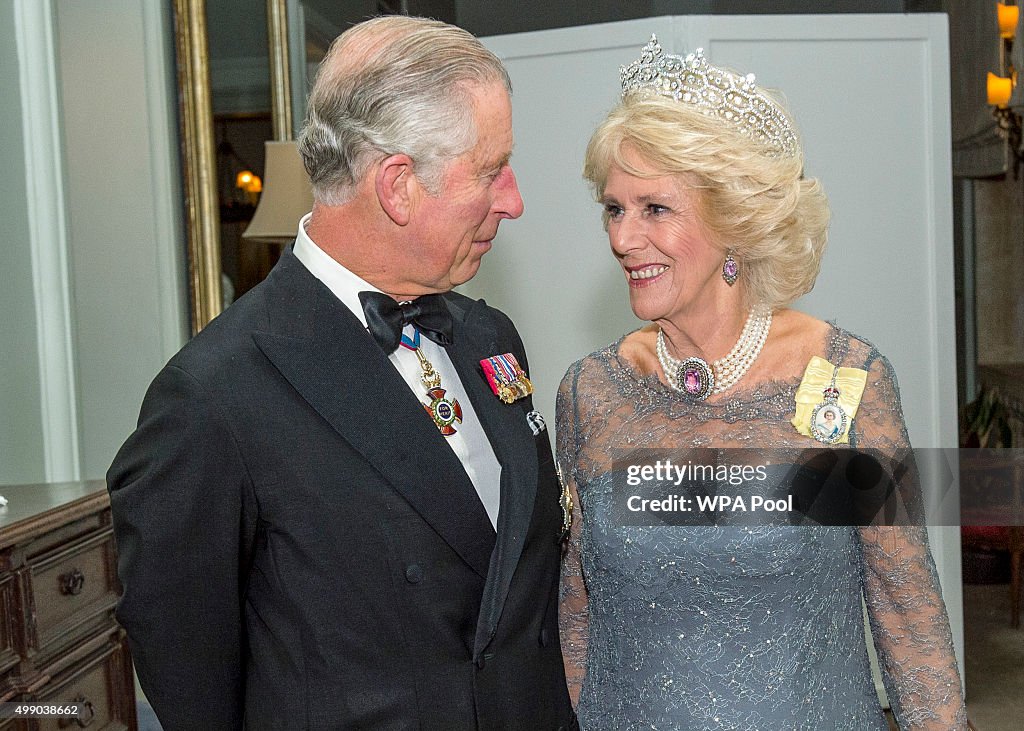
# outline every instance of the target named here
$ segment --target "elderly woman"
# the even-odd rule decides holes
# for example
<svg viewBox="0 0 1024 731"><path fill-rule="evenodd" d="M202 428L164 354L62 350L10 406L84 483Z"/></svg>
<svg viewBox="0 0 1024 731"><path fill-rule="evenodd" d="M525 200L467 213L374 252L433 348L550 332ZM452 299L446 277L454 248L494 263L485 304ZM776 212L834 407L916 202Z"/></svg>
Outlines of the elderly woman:
<svg viewBox="0 0 1024 731"><path fill-rule="evenodd" d="M564 566L561 608L562 640L570 689L584 729L888 729L871 676L862 615L864 597L893 715L902 729L966 729L965 712L946 613L923 527L794 526L787 524L626 527L616 511L617 454L653 449L854 447L891 455L909 447L895 374L888 361L865 339L788 307L813 286L824 250L829 213L821 185L802 176L803 156L793 124L783 107L746 77L712 66L700 51L685 58L664 54L654 38L637 61L623 71L624 98L595 132L587 149L585 173L601 202L612 252L622 270L634 314L651 323L574 364L563 379L558 398L558 457L568 495L576 506Z"/></svg>

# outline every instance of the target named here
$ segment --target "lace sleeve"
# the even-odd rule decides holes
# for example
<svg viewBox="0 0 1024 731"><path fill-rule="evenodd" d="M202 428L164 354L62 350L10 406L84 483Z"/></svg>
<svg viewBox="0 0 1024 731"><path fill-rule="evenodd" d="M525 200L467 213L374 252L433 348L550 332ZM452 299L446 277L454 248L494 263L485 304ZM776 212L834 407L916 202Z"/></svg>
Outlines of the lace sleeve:
<svg viewBox="0 0 1024 731"><path fill-rule="evenodd" d="M899 728L936 730L967 729L965 708L948 619L924 526L868 526L859 530L865 598L873 637L879 657L886 691ZM901 494L919 493L916 467L906 459L909 441L903 419L896 377L887 359L877 355L868 362L868 383L853 425L852 444L857 447L880 450L909 465L897 478Z"/></svg>
<svg viewBox="0 0 1024 731"><path fill-rule="evenodd" d="M576 388L580 365L576 363L564 377L559 389L556 402L556 447L560 475L570 492L574 507L569 537L563 554L559 604L559 624L566 679L573 706L577 705L585 674L589 618L588 613L588 595L583 576L581 554L582 511L576 485L579 446Z"/></svg>

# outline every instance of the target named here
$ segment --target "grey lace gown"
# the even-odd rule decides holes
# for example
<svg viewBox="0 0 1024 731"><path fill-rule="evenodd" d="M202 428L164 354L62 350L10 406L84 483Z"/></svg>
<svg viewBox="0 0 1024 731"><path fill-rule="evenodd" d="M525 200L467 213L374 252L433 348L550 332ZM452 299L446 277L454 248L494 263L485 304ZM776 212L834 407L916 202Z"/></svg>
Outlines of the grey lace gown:
<svg viewBox="0 0 1024 731"><path fill-rule="evenodd" d="M901 729L966 729L966 718L947 618L924 528L621 526L611 518L611 455L620 449L698 447L805 447L818 445L791 426L799 378L733 391L725 401L693 405L652 376L642 377L617 353L621 341L574 364L562 380L557 403L557 440L559 465L577 504L564 562L559 619L568 680L583 729L740 729L883 730L888 728L871 678L860 599L864 597L889 699ZM851 446L893 451L908 445L895 376L887 360L869 344L834 326L821 355L836 365L866 369L869 377L851 432Z"/></svg>

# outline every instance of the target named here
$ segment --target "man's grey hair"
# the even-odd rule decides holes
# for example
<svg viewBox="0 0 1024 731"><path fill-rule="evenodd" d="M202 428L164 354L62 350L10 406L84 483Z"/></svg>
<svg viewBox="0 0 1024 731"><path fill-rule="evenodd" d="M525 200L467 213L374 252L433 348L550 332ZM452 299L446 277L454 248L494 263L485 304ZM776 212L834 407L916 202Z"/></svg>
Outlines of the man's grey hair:
<svg viewBox="0 0 1024 731"><path fill-rule="evenodd" d="M392 154L407 154L413 161L415 174L432 196L438 193L447 164L476 145L476 132L470 93L474 86L501 82L511 94L511 82L500 60L467 31L438 21L401 16L385 16L357 24L336 39L321 65L308 102L307 118L299 140L299 149L312 182L315 200L326 205L339 205L350 200L370 164Z"/></svg>

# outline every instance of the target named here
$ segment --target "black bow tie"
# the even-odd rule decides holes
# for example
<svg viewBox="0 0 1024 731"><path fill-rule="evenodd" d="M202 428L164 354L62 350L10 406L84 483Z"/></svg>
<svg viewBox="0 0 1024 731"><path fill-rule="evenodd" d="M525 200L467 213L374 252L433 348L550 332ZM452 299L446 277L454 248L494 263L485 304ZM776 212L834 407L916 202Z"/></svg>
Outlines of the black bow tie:
<svg viewBox="0 0 1024 731"><path fill-rule="evenodd" d="M421 296L412 301L400 303L388 295L379 292L363 291L358 294L366 319L369 332L388 355L394 352L399 345L403 327L411 322L426 337L444 347L452 343L452 318L441 294L434 294Z"/></svg>

